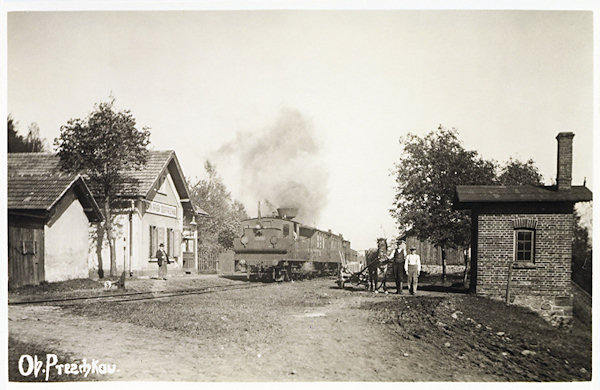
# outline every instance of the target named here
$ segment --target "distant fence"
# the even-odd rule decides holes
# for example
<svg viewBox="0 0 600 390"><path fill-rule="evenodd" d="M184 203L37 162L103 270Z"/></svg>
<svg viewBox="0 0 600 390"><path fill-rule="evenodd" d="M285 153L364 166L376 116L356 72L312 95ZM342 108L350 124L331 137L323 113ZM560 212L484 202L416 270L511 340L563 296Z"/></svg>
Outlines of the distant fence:
<svg viewBox="0 0 600 390"><path fill-rule="evenodd" d="M421 264L426 265L442 265L442 258L441 247L437 247L427 240L421 241L415 235L411 235L406 238L407 249L414 247L416 248L416 253L421 257ZM446 248L446 265L464 265L464 252L462 247L457 248Z"/></svg>
<svg viewBox="0 0 600 390"><path fill-rule="evenodd" d="M198 254L198 273L217 273L218 256L222 251L218 248L204 248L200 247Z"/></svg>

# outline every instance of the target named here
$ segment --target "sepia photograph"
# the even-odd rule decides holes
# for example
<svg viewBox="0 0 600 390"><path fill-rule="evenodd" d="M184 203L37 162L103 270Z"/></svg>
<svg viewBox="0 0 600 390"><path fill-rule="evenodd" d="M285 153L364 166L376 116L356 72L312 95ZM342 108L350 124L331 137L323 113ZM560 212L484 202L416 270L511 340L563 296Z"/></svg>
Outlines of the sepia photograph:
<svg viewBox="0 0 600 390"><path fill-rule="evenodd" d="M2 225L6 259L2 262L4 343L3 384L15 389L24 382L76 382L76 386L102 386L182 383L291 386L294 382L351 385L471 386L483 382L505 386L574 384L587 389L598 385L598 369L592 365L592 296L594 187L597 143L597 14L592 2L558 3L544 10L539 3L514 2L503 7L469 8L457 1L432 10L427 2L374 2L372 6L350 2L106 2L22 2L2 0L3 113L7 120Z"/></svg>

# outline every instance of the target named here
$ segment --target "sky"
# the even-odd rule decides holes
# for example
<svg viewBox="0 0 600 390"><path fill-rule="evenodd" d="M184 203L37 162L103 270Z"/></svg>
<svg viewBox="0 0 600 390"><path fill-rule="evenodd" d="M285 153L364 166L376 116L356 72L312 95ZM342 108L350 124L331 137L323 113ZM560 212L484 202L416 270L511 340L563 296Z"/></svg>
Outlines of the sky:
<svg viewBox="0 0 600 390"><path fill-rule="evenodd" d="M256 215L257 190L253 172L263 172L262 177L296 176L310 186L317 213L304 222L345 235L355 249L373 247L377 237L398 234L389 212L394 198L394 177L390 174L402 151L398 139L410 132L421 136L441 125L457 129L466 149L477 150L482 157L503 162L510 157L526 160L532 157L548 185L556 174L556 134L561 131L574 131L573 184L593 186L592 156L593 110L593 23L591 11L344 11L296 11L49 12L9 12L8 17L7 96L8 110L24 133L31 122L36 122L50 145L68 119L85 117L97 102L116 97L116 107L130 109L139 124L151 127L151 149L175 149L185 175L191 178L204 178L204 160L211 159L234 197L243 201L250 215ZM244 156L265 144L265 154L249 170ZM304 141L312 146L286 160L287 150ZM276 131L284 123L289 131ZM304 132L301 138L289 134Z"/></svg>

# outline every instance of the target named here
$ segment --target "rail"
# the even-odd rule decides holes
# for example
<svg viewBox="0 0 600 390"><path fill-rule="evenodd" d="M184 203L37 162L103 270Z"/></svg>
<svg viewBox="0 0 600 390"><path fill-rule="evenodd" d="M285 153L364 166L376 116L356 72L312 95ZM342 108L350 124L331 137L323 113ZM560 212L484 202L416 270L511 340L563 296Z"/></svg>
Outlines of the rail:
<svg viewBox="0 0 600 390"><path fill-rule="evenodd" d="M134 292L126 293L95 296L74 297L64 298L54 298L39 300L28 300L8 302L9 306L23 305L50 304L61 306L68 306L79 305L83 303L89 303L108 302L112 303L119 302L127 302L147 300L158 299L188 295L198 295L216 292L256 288L266 286L261 284L248 284L232 284L212 286L192 289Z"/></svg>

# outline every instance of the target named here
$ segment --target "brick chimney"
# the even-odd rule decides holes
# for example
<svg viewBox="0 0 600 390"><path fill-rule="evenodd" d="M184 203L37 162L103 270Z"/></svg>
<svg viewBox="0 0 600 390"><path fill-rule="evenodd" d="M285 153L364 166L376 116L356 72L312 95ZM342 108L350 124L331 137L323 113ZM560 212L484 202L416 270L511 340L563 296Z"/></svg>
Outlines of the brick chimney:
<svg viewBox="0 0 600 390"><path fill-rule="evenodd" d="M560 132L556 137L558 142L557 161L557 179L556 179L558 191L571 190L572 174L572 146L574 133L570 132Z"/></svg>

